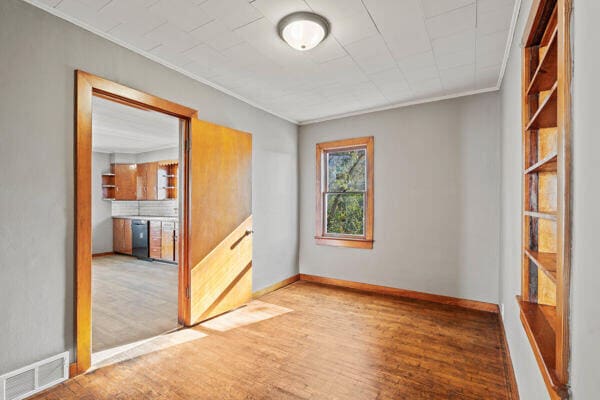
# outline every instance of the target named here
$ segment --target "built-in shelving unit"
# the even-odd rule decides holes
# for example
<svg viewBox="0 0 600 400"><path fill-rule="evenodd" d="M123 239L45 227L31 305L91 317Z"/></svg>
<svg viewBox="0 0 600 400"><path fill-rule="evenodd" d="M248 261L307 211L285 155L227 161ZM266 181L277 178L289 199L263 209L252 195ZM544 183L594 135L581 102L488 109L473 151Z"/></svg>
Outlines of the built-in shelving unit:
<svg viewBox="0 0 600 400"><path fill-rule="evenodd" d="M112 172L107 172L102 174L101 178L102 180L102 196L103 200L115 200L115 192L116 188L115 181L115 174Z"/></svg>
<svg viewBox="0 0 600 400"><path fill-rule="evenodd" d="M522 240L523 241L521 294L517 299L521 312L521 319L544 380L552 399L564 399L568 397L569 328L570 226L569 196L570 190L570 98L569 94L571 66L570 43L570 30L571 0L534 0L525 31L522 59L523 170Z"/></svg>

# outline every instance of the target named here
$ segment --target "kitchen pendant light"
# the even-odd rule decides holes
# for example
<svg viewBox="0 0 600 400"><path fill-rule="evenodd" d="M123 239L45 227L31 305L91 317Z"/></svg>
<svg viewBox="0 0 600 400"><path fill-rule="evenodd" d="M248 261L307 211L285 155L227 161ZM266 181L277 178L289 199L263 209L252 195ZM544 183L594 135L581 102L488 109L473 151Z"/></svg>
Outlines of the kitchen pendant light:
<svg viewBox="0 0 600 400"><path fill-rule="evenodd" d="M285 17L278 23L278 29L280 37L293 48L300 51L306 51L315 47L323 41L329 33L329 23L325 18L317 14L306 12L296 12Z"/></svg>

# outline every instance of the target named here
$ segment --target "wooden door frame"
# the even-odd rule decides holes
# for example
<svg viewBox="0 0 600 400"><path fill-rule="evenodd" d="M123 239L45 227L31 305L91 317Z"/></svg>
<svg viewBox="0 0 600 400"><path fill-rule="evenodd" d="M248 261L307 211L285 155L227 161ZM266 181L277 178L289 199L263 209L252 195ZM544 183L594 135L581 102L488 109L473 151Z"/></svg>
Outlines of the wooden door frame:
<svg viewBox="0 0 600 400"><path fill-rule="evenodd" d="M197 118L197 111L192 109L111 81L77 69L75 75L75 248L75 315L76 363L70 367L71 375L85 373L91 366L91 272L92 250L91 202L92 156L92 97L96 96L139 108L147 109L160 112L180 118L184 123L183 140L180 141L180 149L185 150L189 139L191 118ZM180 218L179 260L178 296L178 318L180 323L189 325L189 300L186 295L189 284L189 267L187 258L189 197L188 176L189 161L187 152L182 150L183 158L181 168L182 179L180 183L184 208Z"/></svg>

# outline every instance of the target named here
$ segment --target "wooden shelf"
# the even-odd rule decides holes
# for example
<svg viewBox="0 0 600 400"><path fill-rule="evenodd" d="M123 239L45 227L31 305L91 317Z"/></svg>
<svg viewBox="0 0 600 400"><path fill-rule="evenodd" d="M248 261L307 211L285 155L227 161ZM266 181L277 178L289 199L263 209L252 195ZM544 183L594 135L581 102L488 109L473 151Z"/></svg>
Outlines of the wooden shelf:
<svg viewBox="0 0 600 400"><path fill-rule="evenodd" d="M531 217L545 219L555 221L557 220L557 217L556 212L547 212L529 211L525 210L527 211L524 211L524 215Z"/></svg>
<svg viewBox="0 0 600 400"><path fill-rule="evenodd" d="M556 81L551 88L551 93L539 107L535 114L534 114L526 128L526 130L535 130L543 128L557 127L557 92L558 84Z"/></svg>
<svg viewBox="0 0 600 400"><path fill-rule="evenodd" d="M103 173L102 176L111 177L115 176L115 174L113 173Z"/></svg>
<svg viewBox="0 0 600 400"><path fill-rule="evenodd" d="M114 199L116 198L103 198L103 200L112 201L116 200Z"/></svg>
<svg viewBox="0 0 600 400"><path fill-rule="evenodd" d="M567 388L559 382L555 369L556 361L556 307L542 305L525 301L519 296L516 297L520 308L520 314L521 320L534 353L535 357L547 386L553 390L557 397L552 398L563 398Z"/></svg>
<svg viewBox="0 0 600 400"><path fill-rule="evenodd" d="M558 44L557 46L558 28L555 28L549 42L548 48L537 69L535 72L527 91L528 96L541 91L550 90L557 80L557 65L558 59L557 54Z"/></svg>
<svg viewBox="0 0 600 400"><path fill-rule="evenodd" d="M534 251L526 248L525 247L524 251L527 256L534 262L543 273L547 276L556 284L557 280L557 257L556 253L547 253Z"/></svg>
<svg viewBox="0 0 600 400"><path fill-rule="evenodd" d="M103 188L115 188L116 186L117 185L113 185L105 184L107 185L102 185Z"/></svg>
<svg viewBox="0 0 600 400"><path fill-rule="evenodd" d="M558 153L554 152L530 167L524 171L524 174L529 174L541 172L557 172L557 154Z"/></svg>

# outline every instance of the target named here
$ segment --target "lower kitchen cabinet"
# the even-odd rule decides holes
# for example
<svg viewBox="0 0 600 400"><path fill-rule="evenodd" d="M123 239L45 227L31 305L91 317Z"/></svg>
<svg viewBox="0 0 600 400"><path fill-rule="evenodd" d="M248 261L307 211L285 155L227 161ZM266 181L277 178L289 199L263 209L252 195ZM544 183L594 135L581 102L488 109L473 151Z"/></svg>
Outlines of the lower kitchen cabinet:
<svg viewBox="0 0 600 400"><path fill-rule="evenodd" d="M113 250L115 253L119 253L131 255L132 253L132 233L131 220L122 218L113 218Z"/></svg>
<svg viewBox="0 0 600 400"><path fill-rule="evenodd" d="M175 259L174 243L175 239L174 233L175 229L175 222L163 221L162 224L162 228L161 243L162 241L161 250L161 259L168 261L174 261Z"/></svg>
<svg viewBox="0 0 600 400"><path fill-rule="evenodd" d="M150 258L157 259L161 258L162 251L161 246L162 248L162 230L161 221L151 220L150 223L149 248L149 254Z"/></svg>

